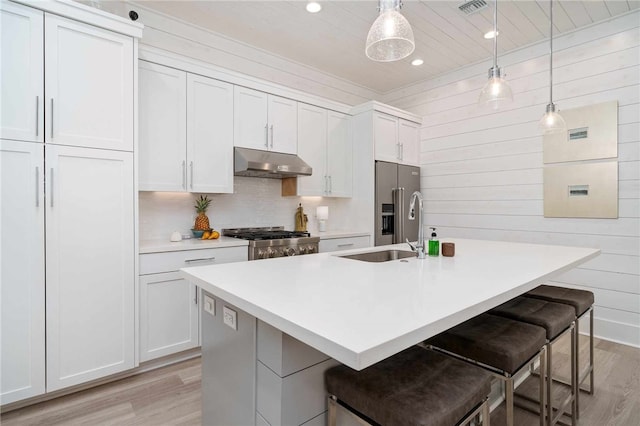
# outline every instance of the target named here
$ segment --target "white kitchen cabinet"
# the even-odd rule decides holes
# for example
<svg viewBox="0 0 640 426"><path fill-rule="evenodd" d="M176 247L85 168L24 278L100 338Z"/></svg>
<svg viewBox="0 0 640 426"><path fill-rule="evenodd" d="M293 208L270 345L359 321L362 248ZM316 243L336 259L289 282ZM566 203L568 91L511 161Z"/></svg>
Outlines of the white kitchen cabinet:
<svg viewBox="0 0 640 426"><path fill-rule="evenodd" d="M139 61L139 191L186 191L186 148L187 144L186 115L187 111L186 72L143 61Z"/></svg>
<svg viewBox="0 0 640 426"><path fill-rule="evenodd" d="M234 100L233 85L216 80L192 74L187 74L187 132L188 190L194 192L217 193L233 193L233 161L234 157L233 148L233 110L231 106Z"/></svg>
<svg viewBox="0 0 640 426"><path fill-rule="evenodd" d="M0 140L0 185L2 198L0 202L2 238L1 245L0 314L1 322L0 346L1 356L0 394L3 405L45 393L45 284L44 241L45 237L44 222L44 196L43 179L44 149L43 144Z"/></svg>
<svg viewBox="0 0 640 426"><path fill-rule="evenodd" d="M366 236L360 236L339 238L321 239L319 243L319 253L331 252L335 251L357 249L362 248L366 248L371 246L370 242L370 238L367 234Z"/></svg>
<svg viewBox="0 0 640 426"><path fill-rule="evenodd" d="M144 61L139 61L139 125L140 133L139 190L158 191L222 193L233 193L233 111L230 107L233 103L233 85L216 80Z"/></svg>
<svg viewBox="0 0 640 426"><path fill-rule="evenodd" d="M43 44L43 30L44 12L11 2L3 1L0 4L0 74L2 90L0 92L0 138L26 141L43 142L44 71Z"/></svg>
<svg viewBox="0 0 640 426"><path fill-rule="evenodd" d="M297 177L297 195L312 196L323 196L327 194L328 189L327 166L327 110L322 108L302 103L298 103L298 155L312 167L312 176L301 176Z"/></svg>
<svg viewBox="0 0 640 426"><path fill-rule="evenodd" d="M293 154L297 154L297 102L292 100L239 86L234 86L234 146L247 148L280 152Z"/></svg>
<svg viewBox="0 0 640 426"><path fill-rule="evenodd" d="M182 278L178 272L165 273L140 276L140 361L146 361L199 346L198 293L198 289L192 284Z"/></svg>
<svg viewBox="0 0 640 426"><path fill-rule="evenodd" d="M327 172L329 184L328 195L334 197L351 197L353 185L353 144L351 132L350 118L348 115L329 110L327 118Z"/></svg>
<svg viewBox="0 0 640 426"><path fill-rule="evenodd" d="M45 17L45 106L47 143L127 151L133 151L134 127L134 86L133 77L134 55L133 38L47 13Z"/></svg>
<svg viewBox="0 0 640 426"><path fill-rule="evenodd" d="M311 176L303 176L297 177L297 191L295 195L302 196L352 197L353 175L352 177L353 163L352 142L349 117L348 115L310 105L299 103L298 108L298 155L312 166L313 172Z"/></svg>
<svg viewBox="0 0 640 426"><path fill-rule="evenodd" d="M399 119L398 126L398 143L400 146L400 161L402 164L413 165L420 165L419 153L420 151L419 142L419 132L420 126L416 123L402 119Z"/></svg>
<svg viewBox="0 0 640 426"><path fill-rule="evenodd" d="M134 198L133 153L63 146L47 145L45 153L47 186L46 215L46 305L47 391L52 391L134 368L134 278Z"/></svg>
<svg viewBox="0 0 640 426"><path fill-rule="evenodd" d="M375 160L411 165L419 165L419 125L413 122L376 111L373 116L374 126L374 138Z"/></svg>
<svg viewBox="0 0 640 426"><path fill-rule="evenodd" d="M247 261L248 253L246 245L237 247L212 248L166 252L146 253L140 255L140 361L147 361L200 346L199 329L200 320L199 307L199 289L181 277L177 270L183 267Z"/></svg>

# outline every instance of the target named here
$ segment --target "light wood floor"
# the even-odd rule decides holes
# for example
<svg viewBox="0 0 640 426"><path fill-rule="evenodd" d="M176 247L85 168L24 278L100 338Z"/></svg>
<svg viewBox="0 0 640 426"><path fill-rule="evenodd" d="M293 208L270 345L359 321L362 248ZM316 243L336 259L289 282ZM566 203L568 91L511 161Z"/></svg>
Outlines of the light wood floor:
<svg viewBox="0 0 640 426"><path fill-rule="evenodd" d="M5 413L0 416L0 422L3 426L26 425L142 425L146 426L171 425L197 425L201 424L200 359L195 359L35 405ZM592 396L583 393L580 425L593 426L640 426L640 350L596 339L596 393ZM568 357L567 342L562 341L554 349L554 364L560 369L565 369ZM519 426L538 426L538 417L517 408L515 424ZM504 407L499 407L492 413L491 424L500 426L504 424ZM582 360L586 360L588 339L582 337L581 342ZM521 387L525 389L530 385L526 383Z"/></svg>

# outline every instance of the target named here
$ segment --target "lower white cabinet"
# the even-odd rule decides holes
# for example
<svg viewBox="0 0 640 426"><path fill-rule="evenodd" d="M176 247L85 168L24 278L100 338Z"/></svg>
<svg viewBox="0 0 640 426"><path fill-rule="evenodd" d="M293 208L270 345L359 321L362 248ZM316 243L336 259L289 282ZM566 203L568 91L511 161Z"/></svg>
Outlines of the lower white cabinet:
<svg viewBox="0 0 640 426"><path fill-rule="evenodd" d="M60 146L47 146L45 152L47 186L46 213L46 300L47 392L117 373L134 367L135 257L134 237L135 233L133 153L127 152Z"/></svg>
<svg viewBox="0 0 640 426"><path fill-rule="evenodd" d="M354 249L363 248L367 248L371 246L370 240L370 236L366 235L365 236L361 236L341 238L321 239L319 243L319 251L320 253Z"/></svg>
<svg viewBox="0 0 640 426"><path fill-rule="evenodd" d="M2 365L1 383L2 403L6 404L121 372L134 367L134 307L134 237L135 233L133 153L128 152L61 146L2 140L0 144L1 151L2 227L1 310L2 332L0 345Z"/></svg>
<svg viewBox="0 0 640 426"><path fill-rule="evenodd" d="M140 361L146 361L199 346L198 294L197 287L181 278L178 272L165 273L140 276Z"/></svg>
<svg viewBox="0 0 640 426"><path fill-rule="evenodd" d="M44 194L42 182L44 148L43 144L0 140L0 191L2 195L0 206L1 252L0 271L0 361L0 400L5 404L45 393L45 320L44 207Z"/></svg>
<svg viewBox="0 0 640 426"><path fill-rule="evenodd" d="M142 362L173 354L200 346L200 319L199 314L200 290L193 284L183 279L177 271L183 267L247 261L248 251L246 246L241 246L165 252L145 253L140 255L140 319L139 323L140 335L140 361Z"/></svg>

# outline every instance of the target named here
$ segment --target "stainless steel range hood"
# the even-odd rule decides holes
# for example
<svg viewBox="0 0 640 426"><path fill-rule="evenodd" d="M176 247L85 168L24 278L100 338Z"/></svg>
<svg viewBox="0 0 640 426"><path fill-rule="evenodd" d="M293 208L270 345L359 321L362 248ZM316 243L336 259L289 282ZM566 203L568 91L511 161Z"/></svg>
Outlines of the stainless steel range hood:
<svg viewBox="0 0 640 426"><path fill-rule="evenodd" d="M299 176L310 176L312 173L312 168L299 157L297 155L243 148L236 147L234 155L235 170L234 173L237 176L244 176L274 178L285 178Z"/></svg>

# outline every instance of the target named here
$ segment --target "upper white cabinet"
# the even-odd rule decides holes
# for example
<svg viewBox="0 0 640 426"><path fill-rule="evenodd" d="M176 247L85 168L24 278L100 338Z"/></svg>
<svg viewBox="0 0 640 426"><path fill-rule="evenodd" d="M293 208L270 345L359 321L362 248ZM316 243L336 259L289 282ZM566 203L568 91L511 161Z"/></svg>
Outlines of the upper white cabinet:
<svg viewBox="0 0 640 426"><path fill-rule="evenodd" d="M186 191L186 186L186 72L139 60L139 189L154 191Z"/></svg>
<svg viewBox="0 0 640 426"><path fill-rule="evenodd" d="M353 181L352 173L353 167L353 148L350 127L350 120L348 115L306 104L298 103L298 155L312 166L313 172L311 176L301 176L297 178L297 193L284 195L351 197Z"/></svg>
<svg viewBox="0 0 640 426"><path fill-rule="evenodd" d="M419 125L413 122L383 113L375 111L373 115L375 158L377 160L412 165L419 165Z"/></svg>
<svg viewBox="0 0 640 426"><path fill-rule="evenodd" d="M47 391L52 391L126 370L134 367L134 310L135 302L134 197L133 154L126 152L48 145L46 149L47 196L46 205L46 287Z"/></svg>
<svg viewBox="0 0 640 426"><path fill-rule="evenodd" d="M416 123L402 119L399 119L398 128L398 143L400 147L400 162L410 165L419 165L420 161L419 156L420 147L419 146L419 125Z"/></svg>
<svg viewBox="0 0 640 426"><path fill-rule="evenodd" d="M0 345L1 355L0 396L4 404L45 393L45 318L44 209L44 189L43 185L44 147L40 144L0 140L0 189L2 196L0 223L2 231L0 281Z"/></svg>
<svg viewBox="0 0 640 426"><path fill-rule="evenodd" d="M43 30L44 12L6 1L1 1L0 6L0 81L2 89L0 93L0 138L26 141L43 142L44 83Z"/></svg>
<svg viewBox="0 0 640 426"><path fill-rule="evenodd" d="M133 74L134 38L47 13L25 6L3 1L0 5L2 38L1 51L0 138L7 139L129 151L133 151L134 128L133 99L134 91Z"/></svg>
<svg viewBox="0 0 640 426"><path fill-rule="evenodd" d="M231 106L234 100L233 85L216 80L188 73L187 80L187 151L189 191L212 193L233 193L233 110Z"/></svg>
<svg viewBox="0 0 640 426"><path fill-rule="evenodd" d="M45 103L47 142L56 144L128 151L133 151L133 97L134 93L133 76L133 38L56 16L45 14Z"/></svg>
<svg viewBox="0 0 640 426"><path fill-rule="evenodd" d="M327 122L327 172L329 184L328 195L334 197L351 197L353 184L353 142L351 132L351 125L350 116L333 111L328 111Z"/></svg>
<svg viewBox="0 0 640 426"><path fill-rule="evenodd" d="M234 146L293 154L297 154L297 102L292 100L239 86L234 87Z"/></svg>
<svg viewBox="0 0 640 426"><path fill-rule="evenodd" d="M217 193L233 193L233 93L233 85L216 80L144 61L139 61L139 126L140 134L139 189L151 191L183 191Z"/></svg>

